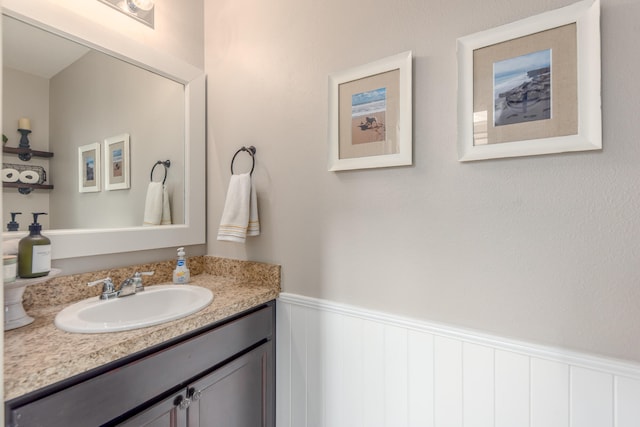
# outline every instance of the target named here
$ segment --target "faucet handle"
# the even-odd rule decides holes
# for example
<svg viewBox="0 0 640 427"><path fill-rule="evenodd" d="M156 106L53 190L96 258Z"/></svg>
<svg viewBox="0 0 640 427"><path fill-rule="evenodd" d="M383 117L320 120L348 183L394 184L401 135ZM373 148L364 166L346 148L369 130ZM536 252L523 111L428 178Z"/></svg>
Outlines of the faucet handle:
<svg viewBox="0 0 640 427"><path fill-rule="evenodd" d="M105 278L101 279L87 283L88 286L95 286L101 283L103 284L102 293L99 299L109 299L117 296L114 285L110 277Z"/></svg>
<svg viewBox="0 0 640 427"><path fill-rule="evenodd" d="M89 287L95 286L101 283L105 284L103 286L103 287L107 287L109 286L113 287L113 285L112 281L110 277L108 277L101 279L97 280L87 283L87 286L91 286Z"/></svg>
<svg viewBox="0 0 640 427"><path fill-rule="evenodd" d="M142 276L150 276L154 274L154 271L150 271L146 272L135 272L132 278L133 283L135 284L135 288L136 292L144 291L144 288L142 280Z"/></svg>
<svg viewBox="0 0 640 427"><path fill-rule="evenodd" d="M154 275L155 272L153 271L148 271L146 272L135 272L133 277L136 278L138 278L144 275L145 276L149 276Z"/></svg>

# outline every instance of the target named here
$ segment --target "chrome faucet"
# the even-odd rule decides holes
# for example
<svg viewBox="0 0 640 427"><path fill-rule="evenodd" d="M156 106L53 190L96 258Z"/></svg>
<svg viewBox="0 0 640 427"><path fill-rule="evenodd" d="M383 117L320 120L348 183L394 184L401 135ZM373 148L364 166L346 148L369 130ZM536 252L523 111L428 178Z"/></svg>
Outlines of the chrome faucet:
<svg viewBox="0 0 640 427"><path fill-rule="evenodd" d="M108 278L101 279L87 283L88 286L95 286L101 283L103 283L102 292L99 298L102 300L107 300L115 298L118 296L118 292L115 291L115 287L110 277L106 277Z"/></svg>
<svg viewBox="0 0 640 427"><path fill-rule="evenodd" d="M149 271L147 272L137 272L131 277L122 282L120 286L120 296L125 296L137 293L145 290L143 285L142 276L150 276L154 274L154 271Z"/></svg>
<svg viewBox="0 0 640 427"><path fill-rule="evenodd" d="M119 291L117 293L117 297L123 297L131 295L134 295L136 292L136 284L132 276L129 278L125 279L120 285Z"/></svg>
<svg viewBox="0 0 640 427"><path fill-rule="evenodd" d="M116 290L111 278L109 277L90 282L86 285L90 286L94 286L102 283L103 285L102 292L99 298L102 300L106 300L133 295L138 292L144 291L144 287L142 283L142 275L154 275L153 271L148 272L136 272L133 276L126 279L120 284L119 290Z"/></svg>

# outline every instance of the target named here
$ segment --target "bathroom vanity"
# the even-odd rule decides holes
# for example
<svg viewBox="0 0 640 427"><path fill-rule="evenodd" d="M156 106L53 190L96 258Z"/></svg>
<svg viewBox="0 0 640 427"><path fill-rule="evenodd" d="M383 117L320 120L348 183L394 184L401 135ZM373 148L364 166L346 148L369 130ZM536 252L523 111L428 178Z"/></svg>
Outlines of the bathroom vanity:
<svg viewBox="0 0 640 427"><path fill-rule="evenodd" d="M7 426L91 426L108 425L141 426L150 424L156 426L204 426L219 425L242 426L274 426L274 350L273 345L274 315L274 302L269 302L233 318L185 335L145 351L135 354L37 392L7 402Z"/></svg>
<svg viewBox="0 0 640 427"><path fill-rule="evenodd" d="M107 425L140 426L275 426L275 300L279 291L279 268L266 274L278 280L252 279L239 273L236 264L227 276L211 273L209 268L194 277L192 284L210 289L215 294L211 306L185 318L146 328L121 332L97 334L78 334L61 331L53 325L53 316L69 303L33 308L28 312L36 319L33 324L5 333L5 424L12 427L37 426ZM256 263L245 263L254 274Z"/></svg>

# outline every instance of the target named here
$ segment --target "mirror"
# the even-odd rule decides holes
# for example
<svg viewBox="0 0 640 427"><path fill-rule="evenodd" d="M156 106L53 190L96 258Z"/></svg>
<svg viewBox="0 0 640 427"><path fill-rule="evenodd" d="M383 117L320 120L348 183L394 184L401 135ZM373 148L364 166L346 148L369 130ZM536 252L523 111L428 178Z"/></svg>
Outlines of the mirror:
<svg viewBox="0 0 640 427"><path fill-rule="evenodd" d="M22 212L18 219L21 231L27 231L31 220L29 212L47 212L39 219L45 230L91 228L133 227L143 224L146 195L152 169L156 183L164 180L170 202L170 223L184 224L184 85L152 72L7 16L3 15L3 133L10 139L4 147L17 148L21 136L17 130L19 118L27 116L32 132L28 135L31 149L54 154L50 159L36 156L23 162L17 154L4 152L3 168L18 169L35 167L44 172L41 179L53 189L20 190L5 187L3 193L3 216L10 219L10 212ZM109 136L128 134L129 149L125 160L130 160L129 168L118 170L130 182L122 191L108 191L105 178L113 168L105 150ZM89 145L99 153L86 149L83 153L93 163L95 154L98 165L90 164L89 173L96 176L84 185L80 185L86 162L79 163L79 148ZM169 167L154 167L157 161L170 161Z"/></svg>
<svg viewBox="0 0 640 427"><path fill-rule="evenodd" d="M15 41L15 32L8 38L6 31L35 31L47 39L64 36L56 45L72 45L69 61L59 54L53 57L61 63L55 71L48 71L54 77L38 77L38 81L48 88L43 96L49 102L38 102L29 138L33 149L54 152L54 157L23 162L14 155L4 153L3 163L25 163L43 166L54 189L34 191L28 195L19 194L15 188L3 190L4 230L11 211L24 212L18 221L24 230L31 221L30 211L47 211L49 227L42 221L46 235L52 240L52 259L97 255L205 243L205 167L204 114L205 80L202 71L173 57L149 49L106 28L98 28L76 16L45 11L19 10L22 6L18 2L3 11L3 31L6 44ZM111 137L127 134L130 149L123 155L130 160L128 188L105 191L105 178L101 182L100 191L81 192L78 182L80 176L79 147L99 142L101 154ZM146 194L151 173L156 161L171 160L166 182L170 194L173 225L142 227ZM4 117L13 109L15 114L20 102L34 101L22 91L9 92L7 83L3 97ZM22 59L23 65L7 61L3 70L3 79L24 79L34 74L20 70L28 60ZM3 131L9 138L8 146L17 146L20 136L12 129L15 119L5 119ZM162 181L165 167L161 165L154 169L154 181ZM43 55L23 46L17 49L28 50L30 60L40 59ZM3 239L22 237L26 233L4 232ZM35 199L40 196L37 206L16 204ZM101 163L103 179L110 172L103 159ZM60 48L49 47L44 50L51 52ZM21 35L22 40L32 36Z"/></svg>

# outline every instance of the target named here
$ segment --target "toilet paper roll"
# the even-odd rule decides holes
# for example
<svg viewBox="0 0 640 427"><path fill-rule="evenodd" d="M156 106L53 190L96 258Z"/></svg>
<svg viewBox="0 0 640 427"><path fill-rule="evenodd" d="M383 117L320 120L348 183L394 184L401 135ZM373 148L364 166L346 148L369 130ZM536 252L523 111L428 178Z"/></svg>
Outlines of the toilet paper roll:
<svg viewBox="0 0 640 427"><path fill-rule="evenodd" d="M36 171L29 170L25 170L27 171L20 172L19 177L20 182L27 184L34 184L39 182L40 176Z"/></svg>
<svg viewBox="0 0 640 427"><path fill-rule="evenodd" d="M6 169L2 169L2 181L5 182L17 182L19 178L19 173L16 169L10 168L4 168Z"/></svg>

